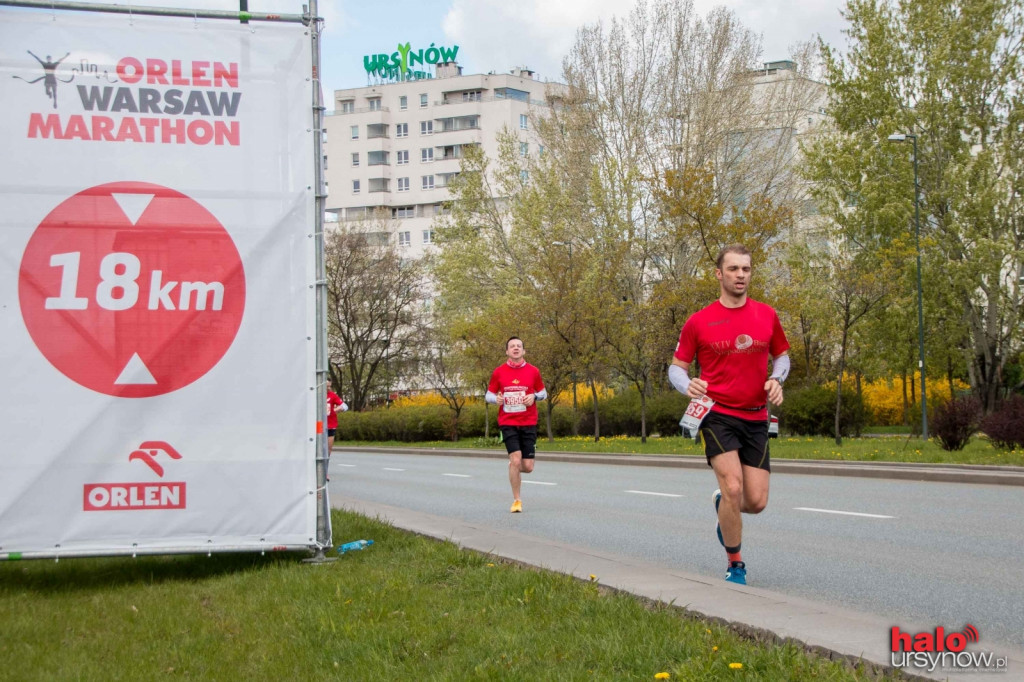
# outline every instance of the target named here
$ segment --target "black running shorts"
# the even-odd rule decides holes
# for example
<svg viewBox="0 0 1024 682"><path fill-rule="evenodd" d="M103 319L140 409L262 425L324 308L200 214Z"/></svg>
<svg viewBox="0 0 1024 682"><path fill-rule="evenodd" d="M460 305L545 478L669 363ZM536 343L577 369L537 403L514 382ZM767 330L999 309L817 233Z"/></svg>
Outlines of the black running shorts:
<svg viewBox="0 0 1024 682"><path fill-rule="evenodd" d="M530 459L535 457L535 446L537 438L537 426L514 426L502 425L500 429L503 437L503 441L509 454L520 450L524 459Z"/></svg>
<svg viewBox="0 0 1024 682"><path fill-rule="evenodd" d="M769 442L767 421L753 421L722 414L712 411L705 419L699 429L704 445L705 453L709 466L713 457L725 452L738 451L740 462L745 465L770 472Z"/></svg>

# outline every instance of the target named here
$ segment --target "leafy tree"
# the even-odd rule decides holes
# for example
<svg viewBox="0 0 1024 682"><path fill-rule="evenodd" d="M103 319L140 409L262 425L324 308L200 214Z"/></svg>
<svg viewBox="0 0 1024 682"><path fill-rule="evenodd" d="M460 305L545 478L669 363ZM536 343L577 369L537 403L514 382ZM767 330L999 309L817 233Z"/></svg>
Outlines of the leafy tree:
<svg viewBox="0 0 1024 682"><path fill-rule="evenodd" d="M423 264L401 258L393 246L377 235L385 234L382 226L376 231L356 231L343 224L329 233L325 240L328 340L331 376L339 390L343 391L353 410L364 409L372 398L384 392L390 363L393 367L408 361L416 347L416 316L422 283Z"/></svg>
<svg viewBox="0 0 1024 682"><path fill-rule="evenodd" d="M1022 346L1020 288L1024 234L1021 188L1024 184L1021 70L1024 6L1012 0L907 0L903 2L852 0L847 4L849 47L845 54L823 44L824 76L832 97L828 108L836 131L807 146L808 176L815 184L817 197L833 217L850 210L867 216L844 225L843 236L865 249L906 247L915 228L913 170L908 146L886 141L893 132L917 135L924 290L928 296L928 329L941 320L940 344L959 343L968 378L986 413L994 408L1006 363ZM947 314L938 317L938 311L958 311L959 321ZM943 354L943 368L949 371L953 359Z"/></svg>

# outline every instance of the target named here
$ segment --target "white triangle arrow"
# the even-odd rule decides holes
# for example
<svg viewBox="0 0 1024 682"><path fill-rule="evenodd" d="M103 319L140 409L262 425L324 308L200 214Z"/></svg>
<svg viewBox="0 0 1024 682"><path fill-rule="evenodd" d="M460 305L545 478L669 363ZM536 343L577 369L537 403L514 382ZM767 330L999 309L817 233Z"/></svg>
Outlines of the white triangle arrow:
<svg viewBox="0 0 1024 682"><path fill-rule="evenodd" d="M114 383L116 385L147 385L157 384L156 380L138 354L134 353Z"/></svg>
<svg viewBox="0 0 1024 682"><path fill-rule="evenodd" d="M113 198L134 226L153 199L155 194L141 194L111 193Z"/></svg>

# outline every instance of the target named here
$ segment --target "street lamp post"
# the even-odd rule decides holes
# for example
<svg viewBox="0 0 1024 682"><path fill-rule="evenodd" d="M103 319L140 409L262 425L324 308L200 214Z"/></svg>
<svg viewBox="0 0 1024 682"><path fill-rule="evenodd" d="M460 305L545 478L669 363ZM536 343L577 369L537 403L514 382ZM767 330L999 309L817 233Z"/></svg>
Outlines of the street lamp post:
<svg viewBox="0 0 1024 682"><path fill-rule="evenodd" d="M915 134L900 134L889 135L888 140L894 142L903 142L908 139L912 140L913 148L915 224L916 268L916 278L918 313L919 367L921 378L922 436L924 440L928 439L927 409L925 365L924 326L923 310L921 249L920 244L920 223L917 138Z"/></svg>
<svg viewBox="0 0 1024 682"><path fill-rule="evenodd" d="M578 411L576 369L575 346L575 304L573 310L573 331L570 341L570 351L571 373L573 405L573 414L572 433L574 436L578 435ZM552 245L568 247L570 286L573 287L573 273L572 242L552 241Z"/></svg>

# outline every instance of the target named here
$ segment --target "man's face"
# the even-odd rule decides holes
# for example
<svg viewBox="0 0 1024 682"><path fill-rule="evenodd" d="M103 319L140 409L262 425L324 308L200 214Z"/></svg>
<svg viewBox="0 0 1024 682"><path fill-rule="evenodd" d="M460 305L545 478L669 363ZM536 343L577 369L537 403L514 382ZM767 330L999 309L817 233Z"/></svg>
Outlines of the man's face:
<svg viewBox="0 0 1024 682"><path fill-rule="evenodd" d="M729 252L725 254L721 269L716 269L715 274L721 285L723 292L735 296L743 296L747 291L751 276L751 256Z"/></svg>
<svg viewBox="0 0 1024 682"><path fill-rule="evenodd" d="M509 341L506 348L507 357L512 361L517 362L522 359L525 353L523 342L517 339Z"/></svg>

